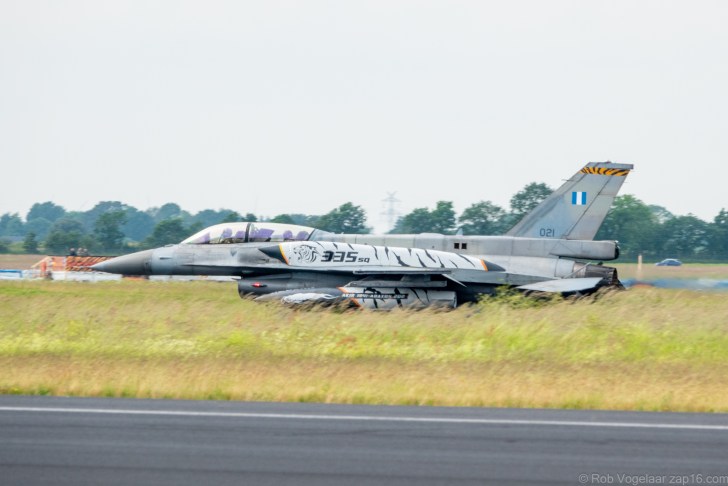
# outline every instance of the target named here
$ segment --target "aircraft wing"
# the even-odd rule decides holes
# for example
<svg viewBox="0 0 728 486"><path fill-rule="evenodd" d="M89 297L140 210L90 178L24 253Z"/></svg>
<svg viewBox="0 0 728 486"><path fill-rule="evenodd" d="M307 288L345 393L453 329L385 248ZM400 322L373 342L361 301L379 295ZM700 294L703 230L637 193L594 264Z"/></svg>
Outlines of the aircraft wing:
<svg viewBox="0 0 728 486"><path fill-rule="evenodd" d="M518 289L544 292L563 293L576 292L594 289L604 279L601 277L590 277L588 278L572 278L549 280L517 287Z"/></svg>
<svg viewBox="0 0 728 486"><path fill-rule="evenodd" d="M398 269L384 268L380 269L364 268L360 268L352 271L353 275L382 277L396 281L398 285L408 284L408 278L411 285L420 284L421 280L414 280L418 276L440 276L447 280L466 288L469 284L506 285L508 276L504 271L483 271L468 269L454 269L432 268L410 269Z"/></svg>
<svg viewBox="0 0 728 486"><path fill-rule="evenodd" d="M351 270L351 272L356 275L391 275L395 276L400 275L444 275L452 273L452 270L439 268L417 268L405 269L401 268L393 269L390 267L372 267L364 268L359 267Z"/></svg>

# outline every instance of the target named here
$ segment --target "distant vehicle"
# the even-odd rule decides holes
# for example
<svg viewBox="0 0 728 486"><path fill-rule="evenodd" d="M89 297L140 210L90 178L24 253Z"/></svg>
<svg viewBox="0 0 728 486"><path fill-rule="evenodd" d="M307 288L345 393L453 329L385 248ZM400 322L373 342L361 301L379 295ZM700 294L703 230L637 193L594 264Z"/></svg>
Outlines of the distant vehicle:
<svg viewBox="0 0 728 486"><path fill-rule="evenodd" d="M655 266L681 266L682 264L681 260L675 259L665 259L655 264Z"/></svg>
<svg viewBox="0 0 728 486"><path fill-rule="evenodd" d="M348 302L359 306L378 309L412 305L445 305L454 307L460 303L474 301L504 285L527 291L569 294L588 293L605 286L621 287L615 268L593 263L619 258L616 241L592 241L633 165L607 162L590 162L529 213L504 236L472 236L435 234L387 235L333 234L315 228L266 222L222 223L202 230L179 244L125 255L94 265L93 270L128 275L200 275L237 277L239 295L287 303L313 303Z"/></svg>

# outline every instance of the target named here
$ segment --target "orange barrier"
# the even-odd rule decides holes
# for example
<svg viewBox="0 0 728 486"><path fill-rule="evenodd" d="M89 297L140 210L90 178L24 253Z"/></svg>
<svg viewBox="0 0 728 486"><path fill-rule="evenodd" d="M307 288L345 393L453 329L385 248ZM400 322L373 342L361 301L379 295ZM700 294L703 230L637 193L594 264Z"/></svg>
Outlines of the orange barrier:
<svg viewBox="0 0 728 486"><path fill-rule="evenodd" d="M46 276L48 272L59 271L86 272L91 271L90 266L110 259L114 257L102 256L47 256L32 266L32 268L40 268L41 275Z"/></svg>
<svg viewBox="0 0 728 486"><path fill-rule="evenodd" d="M65 259L65 271L93 271L89 268L95 264L108 260L114 257L98 256L67 256Z"/></svg>

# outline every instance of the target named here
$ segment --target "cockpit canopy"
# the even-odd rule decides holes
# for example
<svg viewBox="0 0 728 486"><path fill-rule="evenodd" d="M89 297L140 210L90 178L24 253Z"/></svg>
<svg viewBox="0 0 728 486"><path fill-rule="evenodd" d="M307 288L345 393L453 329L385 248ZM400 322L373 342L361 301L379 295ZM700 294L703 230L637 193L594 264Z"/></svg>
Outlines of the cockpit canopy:
<svg viewBox="0 0 728 486"><path fill-rule="evenodd" d="M252 223L246 222L236 222L232 223L222 223L204 229L184 240L181 244L224 244L258 242L274 242L320 240L329 233L309 227L296 225L275 223L257 222Z"/></svg>

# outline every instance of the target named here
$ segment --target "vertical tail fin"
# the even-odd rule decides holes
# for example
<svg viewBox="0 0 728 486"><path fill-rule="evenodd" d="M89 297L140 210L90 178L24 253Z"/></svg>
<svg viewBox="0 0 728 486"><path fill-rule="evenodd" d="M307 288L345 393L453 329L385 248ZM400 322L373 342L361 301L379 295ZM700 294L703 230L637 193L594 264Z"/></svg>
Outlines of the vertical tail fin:
<svg viewBox="0 0 728 486"><path fill-rule="evenodd" d="M633 168L633 164L619 164L608 162L590 162L529 213L506 234L507 236L590 240L594 238L626 177Z"/></svg>

